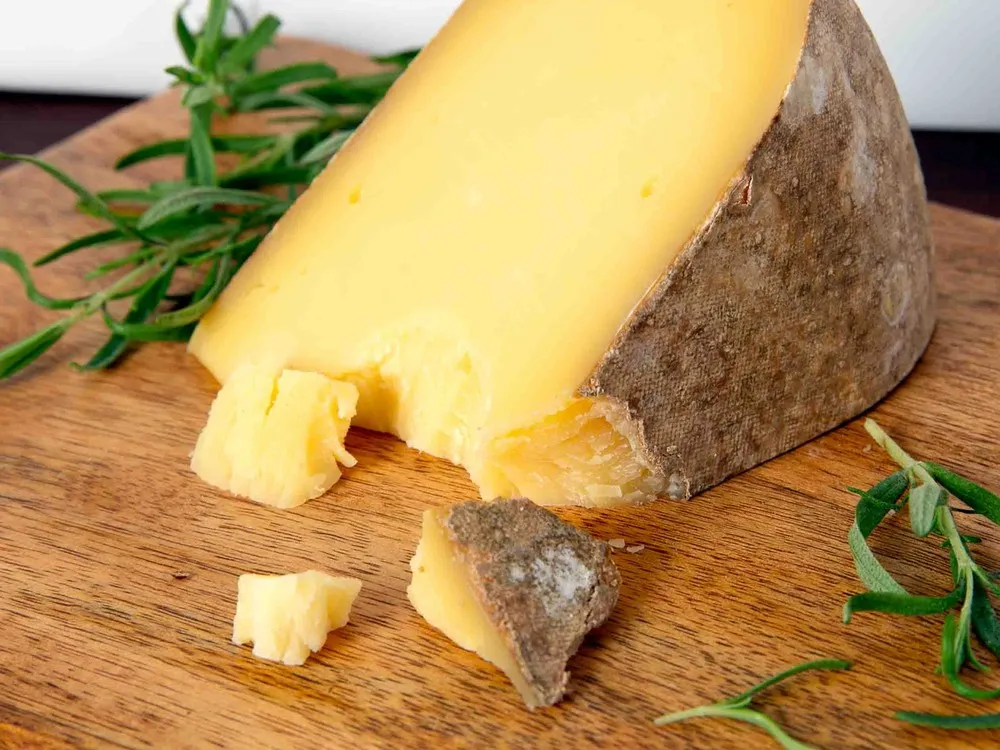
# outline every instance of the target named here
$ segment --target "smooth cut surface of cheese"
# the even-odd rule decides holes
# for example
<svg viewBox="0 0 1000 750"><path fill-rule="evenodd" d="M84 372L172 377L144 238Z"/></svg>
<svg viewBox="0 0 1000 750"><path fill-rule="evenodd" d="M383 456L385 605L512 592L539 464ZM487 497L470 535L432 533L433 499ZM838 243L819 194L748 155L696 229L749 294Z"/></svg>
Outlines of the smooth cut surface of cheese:
<svg viewBox="0 0 1000 750"><path fill-rule="evenodd" d="M611 504L661 495L669 482L641 457L634 433L621 429L627 407L608 399L577 395L632 311L707 218L772 121L796 69L806 32L809 0L467 0L338 156L275 229L196 330L190 350L225 384L242 363L279 355L284 366L355 383L360 391L357 424L401 436L408 444L466 466L484 496L527 496L541 503Z"/></svg>
<svg viewBox="0 0 1000 750"><path fill-rule="evenodd" d="M331 576L316 570L301 573L277 576L246 574L239 576L237 604L233 627L233 643L239 645L253 642L253 656L293 666L303 665L311 653L322 648L330 631L341 628L349 622L349 614L362 585L358 579Z"/></svg>
<svg viewBox="0 0 1000 750"><path fill-rule="evenodd" d="M353 384L331 380L322 374L248 364L236 370L216 398L192 456L191 467L205 482L237 495L280 508L295 507L326 492L342 476L338 463L350 467L357 463L344 446L344 440L356 410L358 392Z"/></svg>

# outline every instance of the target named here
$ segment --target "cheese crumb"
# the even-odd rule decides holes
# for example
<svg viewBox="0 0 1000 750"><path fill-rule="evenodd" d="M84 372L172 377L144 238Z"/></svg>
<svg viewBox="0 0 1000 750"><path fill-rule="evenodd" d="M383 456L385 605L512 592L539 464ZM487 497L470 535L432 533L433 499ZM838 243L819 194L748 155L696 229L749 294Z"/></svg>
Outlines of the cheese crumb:
<svg viewBox="0 0 1000 750"><path fill-rule="evenodd" d="M636 554L641 552L645 549L645 545L637 544L638 545L633 545L626 547L626 552L630 554Z"/></svg>
<svg viewBox="0 0 1000 750"><path fill-rule="evenodd" d="M617 538L609 541L608 545L614 549L618 550L626 548L626 541L621 538Z"/></svg>
<svg viewBox="0 0 1000 750"><path fill-rule="evenodd" d="M294 666L302 665L311 653L317 651L324 645L328 633L348 623L351 608L361 588L361 582L352 578L335 578L319 571L307 571L302 573L278 576L246 574L239 577L237 605L233 626L232 642L240 646L253 641L253 656Z"/></svg>

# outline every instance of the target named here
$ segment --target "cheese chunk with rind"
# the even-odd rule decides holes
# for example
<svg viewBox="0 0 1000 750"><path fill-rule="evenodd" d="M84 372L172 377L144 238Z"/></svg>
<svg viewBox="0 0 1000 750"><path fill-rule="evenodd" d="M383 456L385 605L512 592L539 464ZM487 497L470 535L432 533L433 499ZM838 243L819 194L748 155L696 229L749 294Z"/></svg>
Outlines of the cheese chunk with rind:
<svg viewBox="0 0 1000 750"><path fill-rule="evenodd" d="M490 503L475 501L424 512L421 541L411 562L412 579L407 591L410 601L427 622L463 648L470 650L502 669L530 708L551 705L562 698L569 678L566 665L588 632L605 621L616 604L620 579L607 545L584 534L543 508L525 500L497 500Z"/></svg>

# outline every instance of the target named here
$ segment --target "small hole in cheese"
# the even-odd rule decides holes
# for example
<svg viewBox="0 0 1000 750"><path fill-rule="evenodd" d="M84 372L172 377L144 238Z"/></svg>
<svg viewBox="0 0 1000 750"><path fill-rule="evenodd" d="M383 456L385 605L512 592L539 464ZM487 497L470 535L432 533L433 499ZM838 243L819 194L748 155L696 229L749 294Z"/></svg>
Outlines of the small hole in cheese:
<svg viewBox="0 0 1000 750"><path fill-rule="evenodd" d="M654 193L655 183L655 178L651 178L644 184L641 190L641 194L642 198L649 198Z"/></svg>
<svg viewBox="0 0 1000 750"><path fill-rule="evenodd" d="M350 193L348 199L350 204L354 205L359 203L361 199L362 191L360 186L356 186Z"/></svg>

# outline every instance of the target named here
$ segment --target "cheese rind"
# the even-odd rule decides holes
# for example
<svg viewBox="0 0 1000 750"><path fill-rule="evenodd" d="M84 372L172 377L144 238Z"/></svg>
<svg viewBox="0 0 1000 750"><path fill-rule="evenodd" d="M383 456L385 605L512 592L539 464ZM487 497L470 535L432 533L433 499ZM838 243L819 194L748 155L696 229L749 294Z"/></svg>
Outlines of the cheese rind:
<svg viewBox="0 0 1000 750"><path fill-rule="evenodd" d="M237 605L233 627L233 643L239 646L253 641L253 653L256 657L295 666L302 665L311 653L322 648L330 631L341 628L349 622L350 611L362 585L357 579L333 577L318 571L277 576L245 574L239 577Z"/></svg>
<svg viewBox="0 0 1000 750"><path fill-rule="evenodd" d="M468 0L241 271L197 329L190 348L223 383L241 363L281 351L284 365L349 381L360 389L358 425L395 433L413 446L466 465L484 496L529 496L539 502L595 505L691 494L827 430L878 400L908 372L928 341L934 314L926 199L909 131L886 67L853 0L637 0Z"/></svg>
<svg viewBox="0 0 1000 750"><path fill-rule="evenodd" d="M606 544L587 536L546 510L525 500L499 500L489 503L476 501L425 512L421 539L411 563L412 579L407 592L411 602L424 619L460 646L496 665L506 674L530 708L551 705L562 698L569 676L564 667L587 633L605 621L616 604L620 579Z"/></svg>
<svg viewBox="0 0 1000 750"><path fill-rule="evenodd" d="M352 467L356 462L343 445L355 410L359 393L354 385L332 380L320 374L285 370L259 365L244 365L236 371L217 396L193 453L191 465L196 474L208 483L237 495L280 508L295 507L326 492L342 476L338 463Z"/></svg>

